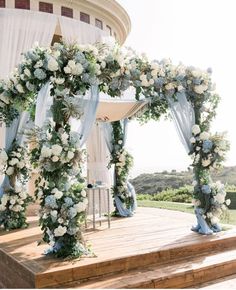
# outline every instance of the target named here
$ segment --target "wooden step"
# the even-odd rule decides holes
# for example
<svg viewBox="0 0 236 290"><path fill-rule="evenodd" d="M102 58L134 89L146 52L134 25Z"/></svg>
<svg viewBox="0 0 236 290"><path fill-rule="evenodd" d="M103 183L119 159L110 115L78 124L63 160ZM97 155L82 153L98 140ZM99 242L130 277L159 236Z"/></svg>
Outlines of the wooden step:
<svg viewBox="0 0 236 290"><path fill-rule="evenodd" d="M144 269L152 265L161 265L171 263L169 264L174 264L180 260L189 260L193 257L201 255L209 255L227 249L232 249L236 247L236 238L235 233L225 235L221 233L217 238L217 235L212 237L208 236L202 237L202 242L197 241L178 245L173 245L166 249L153 251L135 255L131 255L121 258L113 258L102 261L98 261L94 263L83 265L74 265L72 274L66 274L66 270L64 268L51 271L50 270L42 273L37 273L36 278L36 284L37 288L52 287L55 285L62 284L72 281L77 281L81 283L89 279L92 280L92 279L96 280L101 277L118 273L125 273L140 268Z"/></svg>
<svg viewBox="0 0 236 290"><path fill-rule="evenodd" d="M77 282L60 285L64 288L111 288L115 289L120 288L183 288L189 288L196 285L219 278L234 274L236 273L236 250L229 250L221 253L218 253L207 256L198 256L182 261L162 265L158 264L147 267L134 270L128 272L105 277L99 279L95 281L89 281L85 283L81 283Z"/></svg>

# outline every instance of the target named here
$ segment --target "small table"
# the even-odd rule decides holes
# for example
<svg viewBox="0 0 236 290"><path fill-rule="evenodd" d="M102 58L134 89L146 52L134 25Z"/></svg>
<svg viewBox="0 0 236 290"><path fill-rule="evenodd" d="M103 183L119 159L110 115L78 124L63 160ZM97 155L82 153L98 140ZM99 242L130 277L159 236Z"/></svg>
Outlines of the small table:
<svg viewBox="0 0 236 290"><path fill-rule="evenodd" d="M96 227L96 222L99 221L101 227L102 218L101 205L101 192L102 190L107 192L107 202L108 207L107 214L108 228L110 228L110 220L111 222L110 213L110 189L104 186L96 186L94 187L85 189L87 190L87 192L88 196L91 191L92 193L92 205L93 223L93 228L95 231ZM99 197L99 217L100 218L96 219L95 212L95 194L98 193ZM86 221L87 219L87 212L86 214ZM87 227L87 220L85 226Z"/></svg>

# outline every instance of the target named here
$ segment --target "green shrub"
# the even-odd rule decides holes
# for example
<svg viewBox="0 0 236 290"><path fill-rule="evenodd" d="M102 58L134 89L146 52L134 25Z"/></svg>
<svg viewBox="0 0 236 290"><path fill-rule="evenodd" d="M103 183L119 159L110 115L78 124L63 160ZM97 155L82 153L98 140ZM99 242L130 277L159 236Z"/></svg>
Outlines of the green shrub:
<svg viewBox="0 0 236 290"><path fill-rule="evenodd" d="M170 188L161 192L150 197L151 200L158 201L167 201L176 202L191 203L192 199L193 186L185 186L183 187L178 188L180 189L174 189Z"/></svg>

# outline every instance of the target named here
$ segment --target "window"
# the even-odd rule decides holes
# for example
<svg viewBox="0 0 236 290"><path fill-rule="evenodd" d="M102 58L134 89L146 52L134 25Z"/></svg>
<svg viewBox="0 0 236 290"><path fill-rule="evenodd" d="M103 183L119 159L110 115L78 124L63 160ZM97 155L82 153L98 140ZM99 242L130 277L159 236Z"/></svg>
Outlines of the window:
<svg viewBox="0 0 236 290"><path fill-rule="evenodd" d="M15 8L20 9L24 9L29 10L30 8L30 0L15 0Z"/></svg>
<svg viewBox="0 0 236 290"><path fill-rule="evenodd" d="M39 11L43 12L52 13L53 13L53 4L49 3L41 2L39 2Z"/></svg>
<svg viewBox="0 0 236 290"><path fill-rule="evenodd" d="M110 26L108 25L106 26L108 31L109 31L110 36L112 36L112 30Z"/></svg>
<svg viewBox="0 0 236 290"><path fill-rule="evenodd" d="M6 3L5 5L5 0L0 0L0 7L5 7Z"/></svg>
<svg viewBox="0 0 236 290"><path fill-rule="evenodd" d="M103 22L101 20L97 19L95 19L95 26L101 29L102 31L103 27Z"/></svg>
<svg viewBox="0 0 236 290"><path fill-rule="evenodd" d="M86 22L86 23L90 24L90 15L86 14L87 13L80 12L80 21Z"/></svg>
<svg viewBox="0 0 236 290"><path fill-rule="evenodd" d="M61 15L66 17L73 18L73 9L67 7L63 7L62 5L61 10Z"/></svg>

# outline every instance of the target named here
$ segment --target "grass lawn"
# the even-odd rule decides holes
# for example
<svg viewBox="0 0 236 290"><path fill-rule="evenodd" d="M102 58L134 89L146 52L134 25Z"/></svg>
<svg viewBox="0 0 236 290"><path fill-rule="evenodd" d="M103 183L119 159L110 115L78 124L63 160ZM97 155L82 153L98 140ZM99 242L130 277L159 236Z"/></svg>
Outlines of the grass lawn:
<svg viewBox="0 0 236 290"><path fill-rule="evenodd" d="M166 209L180 211L194 214L193 206L191 204L183 203L172 202L160 201L142 200L138 200L138 206L143 207L150 207ZM223 218L222 218L221 222L225 224L229 224L236 225L236 210L228 210L228 216Z"/></svg>

